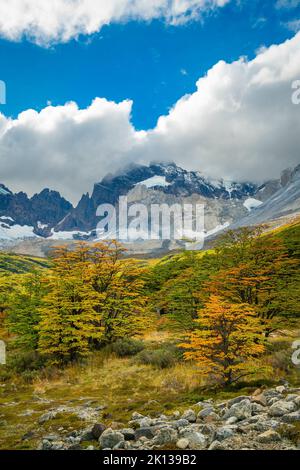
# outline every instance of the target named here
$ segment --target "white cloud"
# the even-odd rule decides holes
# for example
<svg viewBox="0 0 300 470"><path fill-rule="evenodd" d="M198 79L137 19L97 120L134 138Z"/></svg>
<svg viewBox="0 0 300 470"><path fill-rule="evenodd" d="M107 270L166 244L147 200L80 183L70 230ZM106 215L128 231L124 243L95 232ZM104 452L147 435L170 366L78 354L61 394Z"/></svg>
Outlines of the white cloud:
<svg viewBox="0 0 300 470"><path fill-rule="evenodd" d="M166 116L161 116L154 130L137 132L131 123L131 101L116 103L98 98L86 109L81 109L74 103L56 107L48 106L39 113L30 109L22 113L13 121L0 114L0 167L1 181L13 190L23 190L32 193L46 186L57 190L74 201L84 192L90 190L93 184L106 174L129 162L147 163L152 160L173 160L184 167L199 170L213 177L222 177L229 179L260 181L278 176L282 169L295 165L300 161L300 106L292 104L292 82L300 77L300 32L295 37L279 45L275 45L261 51L254 60L247 62L244 58L230 64L220 61L203 77L198 80L196 92L179 100Z"/></svg>
<svg viewBox="0 0 300 470"><path fill-rule="evenodd" d="M285 23L286 26L290 31L297 32L300 30L300 19L296 19Z"/></svg>
<svg viewBox="0 0 300 470"><path fill-rule="evenodd" d="M293 9L297 7L300 3L300 0L277 0L276 5L275 3L276 8L281 9L281 8L286 9Z"/></svg>
<svg viewBox="0 0 300 470"><path fill-rule="evenodd" d="M66 42L81 34L88 35L98 32L102 26L115 22L122 22L130 20L148 20L162 18L170 23L177 24L200 17L202 13L227 4L231 0L106 0L0 0L0 36L10 40L19 40L24 36L41 45L47 45L58 42Z"/></svg>

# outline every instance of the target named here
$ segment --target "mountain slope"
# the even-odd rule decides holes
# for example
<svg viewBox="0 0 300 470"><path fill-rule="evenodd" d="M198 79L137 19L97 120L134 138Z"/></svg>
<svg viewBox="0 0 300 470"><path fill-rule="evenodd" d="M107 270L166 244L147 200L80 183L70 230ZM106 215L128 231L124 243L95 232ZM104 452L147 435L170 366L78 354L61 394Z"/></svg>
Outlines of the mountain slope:
<svg viewBox="0 0 300 470"><path fill-rule="evenodd" d="M300 164L294 170L290 170L283 173L283 177L281 179L281 187L261 205L253 210L248 216L238 221L232 225L233 228L243 226L254 225L267 222L285 216L296 214L300 211Z"/></svg>

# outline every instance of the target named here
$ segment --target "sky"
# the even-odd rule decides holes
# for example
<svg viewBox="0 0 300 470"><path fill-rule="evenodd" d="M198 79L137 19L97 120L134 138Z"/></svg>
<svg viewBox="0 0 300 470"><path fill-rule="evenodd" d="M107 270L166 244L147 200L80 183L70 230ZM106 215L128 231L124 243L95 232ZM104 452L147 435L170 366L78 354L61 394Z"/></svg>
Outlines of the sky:
<svg viewBox="0 0 300 470"><path fill-rule="evenodd" d="M6 83L6 104L0 105L0 181L16 192L22 190L32 194L46 187L59 190L64 196L75 202L108 172L113 171L130 162L145 163L155 160L173 160L185 168L198 170L210 176L228 179L261 181L279 176L280 171L299 162L300 108L291 102L292 83L300 77L300 0L110 0L53 0L0 0L0 79Z"/></svg>

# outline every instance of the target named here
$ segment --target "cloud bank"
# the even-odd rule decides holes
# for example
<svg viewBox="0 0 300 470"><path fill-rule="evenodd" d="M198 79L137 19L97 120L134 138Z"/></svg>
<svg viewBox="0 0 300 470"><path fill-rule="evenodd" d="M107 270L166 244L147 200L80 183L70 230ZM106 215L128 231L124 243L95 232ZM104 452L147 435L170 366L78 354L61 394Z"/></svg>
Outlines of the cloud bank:
<svg viewBox="0 0 300 470"><path fill-rule="evenodd" d="M107 173L131 162L147 163L154 160L173 160L184 167L199 170L214 177L223 177L227 179L261 181L278 176L282 169L296 165L300 160L300 105L292 104L292 82L300 78L300 32L293 39L261 51L253 61L242 58L234 63L219 62L203 77L198 80L196 92L181 98L166 116L160 117L155 128L148 131L136 131L131 122L132 101L117 103L98 98L86 109L79 109L75 102L55 107L49 106L38 112L31 110L24 111L14 121L0 114L0 167L1 181L14 190L25 190L31 194L45 187L56 189L74 202L97 181Z"/></svg>
<svg viewBox="0 0 300 470"><path fill-rule="evenodd" d="M204 13L227 4L231 0L105 0L0 0L0 36L10 40L19 40L25 37L40 45L46 46L53 43L66 42L81 35L88 35L98 32L104 25L131 20L142 20L147 21L160 18L171 24L176 24L199 18Z"/></svg>

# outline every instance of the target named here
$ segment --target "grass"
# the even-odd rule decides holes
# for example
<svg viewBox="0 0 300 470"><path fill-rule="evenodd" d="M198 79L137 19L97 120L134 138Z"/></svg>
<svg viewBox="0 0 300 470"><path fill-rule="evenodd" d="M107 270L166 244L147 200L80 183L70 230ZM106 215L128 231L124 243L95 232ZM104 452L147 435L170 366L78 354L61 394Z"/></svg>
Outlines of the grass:
<svg viewBox="0 0 300 470"><path fill-rule="evenodd" d="M59 413L56 418L41 425L37 424L39 417L48 410L62 405L72 407L91 402L91 407L105 405L105 409L99 412L99 421L107 425L117 422L119 426L126 425L135 411L154 417L162 413L169 414L176 410L181 412L189 408L197 409L196 404L203 399L212 398L219 400L225 400L239 395L250 394L262 384L273 385L281 378L280 374L269 381L264 377L254 377L252 381L224 390L213 390L205 389L205 382L194 365L187 362L178 362L173 366L163 370L155 368L150 365L138 364L135 358L120 358L113 354L103 351L95 354L84 364L75 364L49 375L44 373L31 384L25 384L20 376L3 383L0 388L0 449L23 449L36 448L43 435L59 431L67 433L73 430L86 428L88 424L71 413ZM165 332L146 336L150 345L157 341L160 346L168 340ZM27 410L33 410L33 414L29 416L20 416ZM31 439L27 440L21 438L27 433L32 433ZM37 400L37 396L45 401ZM44 400L50 400L49 404ZM297 379L299 384L299 373Z"/></svg>

